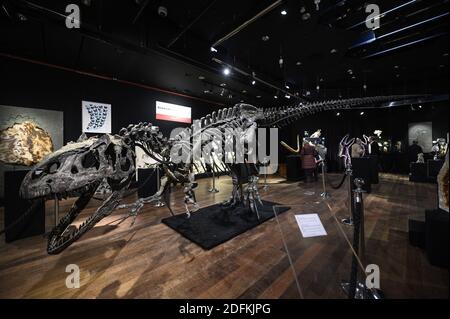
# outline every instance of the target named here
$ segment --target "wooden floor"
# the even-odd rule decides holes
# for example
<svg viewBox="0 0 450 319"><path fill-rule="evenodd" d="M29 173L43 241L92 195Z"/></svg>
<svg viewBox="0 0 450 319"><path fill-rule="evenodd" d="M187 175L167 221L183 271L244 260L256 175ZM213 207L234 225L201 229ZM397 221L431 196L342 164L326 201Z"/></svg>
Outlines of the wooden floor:
<svg viewBox="0 0 450 319"><path fill-rule="evenodd" d="M40 236L5 244L4 238L0 238L0 298L298 298L300 295L283 241L283 237L288 246L302 295L307 298L346 298L337 288L337 277L349 273L350 251L344 237L330 225L335 218L346 217L346 188L331 190L332 198L328 201L330 213L324 224L329 233L324 242L293 240L298 234L298 229L291 219L303 202L315 202L320 200L320 184L312 185L285 182L278 178L271 178L269 190L260 192L264 199L292 206L292 210L253 229L209 251L203 250L160 222L161 218L168 216L167 208L145 207L131 228L131 219L119 220L128 213L124 210L115 212L60 255L50 256L46 254L46 240ZM407 222L409 217L423 218L424 210L436 206L436 185L409 183L404 176L383 175L381 181L365 199L367 262L379 265L381 273L381 286L386 298L448 298L448 271L430 265L423 251L408 244ZM230 178L221 177L218 185L220 192L216 194L209 193L210 179L200 180L197 195L200 206L205 207L228 198L231 185ZM78 264L81 274L81 288L69 290L65 284L68 264ZM182 189L175 189L171 199L176 212L182 212ZM47 230L53 225L52 203L48 202L47 211ZM100 202L93 200L81 218L88 216ZM61 210L67 210L72 200L61 203ZM344 227L342 232L351 237L351 228ZM340 176L329 176L336 183ZM0 217L3 223L3 211Z"/></svg>

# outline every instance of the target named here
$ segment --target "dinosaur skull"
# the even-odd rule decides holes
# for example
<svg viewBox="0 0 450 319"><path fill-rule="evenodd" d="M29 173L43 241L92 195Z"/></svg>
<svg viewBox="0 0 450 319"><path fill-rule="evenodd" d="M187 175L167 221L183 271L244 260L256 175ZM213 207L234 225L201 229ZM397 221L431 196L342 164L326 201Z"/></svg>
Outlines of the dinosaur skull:
<svg viewBox="0 0 450 319"><path fill-rule="evenodd" d="M70 143L47 157L30 171L23 180L20 191L21 196L26 199L32 199L41 197L52 198L57 195L59 199L69 196L79 196L86 191L106 178L113 188L131 176L134 172L135 158L134 153L130 147L123 143L121 139L110 135L104 135L100 137L93 137L80 142Z"/></svg>

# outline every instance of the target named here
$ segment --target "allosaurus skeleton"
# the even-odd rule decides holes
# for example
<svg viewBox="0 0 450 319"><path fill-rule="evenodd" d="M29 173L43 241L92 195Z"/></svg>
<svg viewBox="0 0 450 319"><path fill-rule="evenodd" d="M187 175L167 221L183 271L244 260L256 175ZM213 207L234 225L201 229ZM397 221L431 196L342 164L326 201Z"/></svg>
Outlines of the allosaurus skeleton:
<svg viewBox="0 0 450 319"><path fill-rule="evenodd" d="M47 157L30 171L22 182L20 193L23 198L32 200L62 198L70 196L78 197L69 211L49 233L47 250L49 254L57 254L69 246L92 228L101 220L119 208L130 208L130 215L136 215L143 205L162 199L166 201L171 183L184 185L184 201L187 217L198 208L194 190L196 186L193 170L196 164L193 155L206 144L212 143L216 146L204 152L210 157L214 148L216 161L212 164L213 169L228 171L232 177L233 187L230 199L223 203L224 207L232 207L245 203L259 218L258 205L262 204L258 191L258 170L255 163L246 162L250 168L247 186L242 191L239 176L240 167L236 161L237 153L224 150L225 141L223 136L216 138L214 131L223 133L229 130L238 130L241 134L233 138L237 140L250 140L256 128L284 127L303 117L323 111L349 109L357 107L375 107L385 102L406 101L417 96L381 96L306 103L290 107L259 108L246 104L238 104L233 107L221 109L202 118L191 126L184 129L173 138L165 138L158 128L148 123L141 123L121 129L118 135L103 135L99 137L81 138L76 142L71 142ZM135 150L137 146L153 159L164 173L159 188L155 194L149 197L140 199L131 204L121 204L122 199L130 193L129 186L135 175ZM113 191L103 202L99 208L78 227L70 225L85 207L101 183L106 180ZM185 161L176 162L173 160L174 154L184 153ZM250 152L248 145L244 152Z"/></svg>

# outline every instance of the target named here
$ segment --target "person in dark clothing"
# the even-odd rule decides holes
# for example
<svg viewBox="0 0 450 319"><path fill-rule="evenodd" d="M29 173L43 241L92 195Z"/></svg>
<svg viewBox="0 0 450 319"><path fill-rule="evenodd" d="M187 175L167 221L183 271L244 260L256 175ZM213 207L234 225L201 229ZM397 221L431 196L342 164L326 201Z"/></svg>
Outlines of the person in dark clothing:
<svg viewBox="0 0 450 319"><path fill-rule="evenodd" d="M409 163L416 162L418 157L418 154L423 153L423 150L416 140L414 140L412 144L412 145L409 146L408 151L408 155Z"/></svg>
<svg viewBox="0 0 450 319"><path fill-rule="evenodd" d="M367 146L367 154L370 155L374 155L378 156L380 153L380 149L378 143L375 138L376 137L371 136L369 139Z"/></svg>
<svg viewBox="0 0 450 319"><path fill-rule="evenodd" d="M318 153L314 146L312 146L309 142L305 142L301 151L300 154L302 161L302 167L305 173L306 178L306 182L312 182L313 179L317 181L317 174L316 167L317 169L316 158L318 154Z"/></svg>

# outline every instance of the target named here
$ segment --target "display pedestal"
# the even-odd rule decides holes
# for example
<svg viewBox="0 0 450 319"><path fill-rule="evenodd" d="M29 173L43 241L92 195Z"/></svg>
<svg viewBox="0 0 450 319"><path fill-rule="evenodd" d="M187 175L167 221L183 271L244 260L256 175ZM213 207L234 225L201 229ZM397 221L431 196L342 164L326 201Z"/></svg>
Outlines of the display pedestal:
<svg viewBox="0 0 450 319"><path fill-rule="evenodd" d="M359 178L364 180L364 184L362 188L362 189L368 193L372 192L371 191L372 177L373 174L372 169L372 160L368 157L364 157L360 158L352 158L352 165L353 175L354 179Z"/></svg>
<svg viewBox="0 0 450 319"><path fill-rule="evenodd" d="M379 182L379 157L376 155L369 155L368 157L370 160L371 178L371 184L378 184Z"/></svg>
<svg viewBox="0 0 450 319"><path fill-rule="evenodd" d="M427 177L430 182L435 183L437 182L437 177L444 163L444 161L442 160L436 160L432 159L427 161Z"/></svg>
<svg viewBox="0 0 450 319"><path fill-rule="evenodd" d="M425 163L419 163L415 162L417 163L410 163L410 168L409 181L414 182L427 182L427 168Z"/></svg>
<svg viewBox="0 0 450 319"><path fill-rule="evenodd" d="M137 175L138 179L137 186L138 188L139 186L138 193L139 198L145 198L151 196L156 193L157 189L157 174L153 168L146 168L144 169L140 168L138 169L137 170Z"/></svg>
<svg viewBox="0 0 450 319"><path fill-rule="evenodd" d="M9 229L7 228L22 216L23 213L31 206L30 201L20 198L19 193L21 182L29 171L27 170L19 170L15 171L9 171L5 172L5 204L4 223L7 230L5 233L5 241L8 243L16 240L43 234L45 233L45 202L43 202L37 206L35 210L17 224Z"/></svg>
<svg viewBox="0 0 450 319"><path fill-rule="evenodd" d="M412 245L425 249L429 263L435 266L448 268L449 256L449 213L439 209L435 210L429 210L425 211L425 221L409 220L409 240Z"/></svg>
<svg viewBox="0 0 450 319"><path fill-rule="evenodd" d="M425 239L426 251L428 259L432 265L442 267L448 268L449 262L449 213L439 209L437 210L427 210L425 214Z"/></svg>
<svg viewBox="0 0 450 319"><path fill-rule="evenodd" d="M298 155L290 155L286 157L286 177L288 181L299 181L305 178L303 169L301 169L301 157Z"/></svg>

